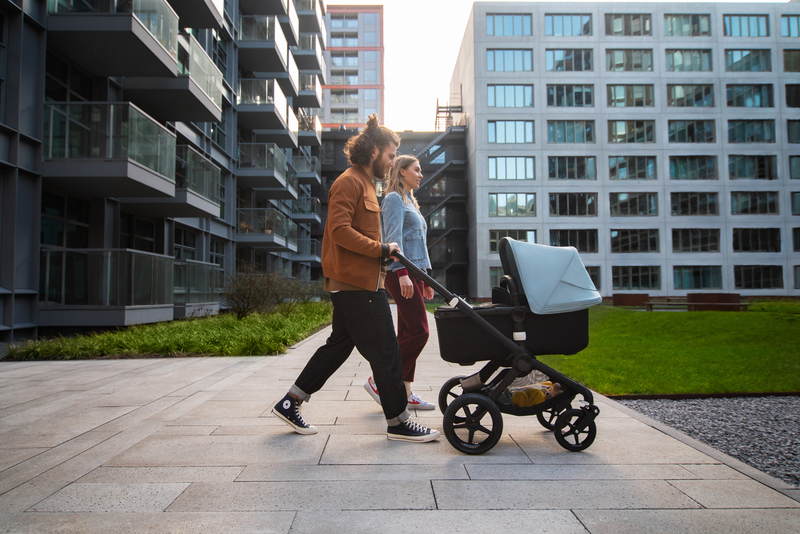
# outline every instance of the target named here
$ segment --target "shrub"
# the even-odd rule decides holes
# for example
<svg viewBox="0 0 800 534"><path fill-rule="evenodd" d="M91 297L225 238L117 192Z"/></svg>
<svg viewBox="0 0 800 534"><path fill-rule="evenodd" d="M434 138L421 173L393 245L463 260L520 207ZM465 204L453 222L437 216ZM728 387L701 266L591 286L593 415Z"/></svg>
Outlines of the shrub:
<svg viewBox="0 0 800 534"><path fill-rule="evenodd" d="M279 303L283 300L285 283L283 277L278 273L266 273L258 271L252 266L243 265L238 273L226 274L224 284L220 292L220 301L223 307L228 308L240 320L256 312L268 314L275 310Z"/></svg>

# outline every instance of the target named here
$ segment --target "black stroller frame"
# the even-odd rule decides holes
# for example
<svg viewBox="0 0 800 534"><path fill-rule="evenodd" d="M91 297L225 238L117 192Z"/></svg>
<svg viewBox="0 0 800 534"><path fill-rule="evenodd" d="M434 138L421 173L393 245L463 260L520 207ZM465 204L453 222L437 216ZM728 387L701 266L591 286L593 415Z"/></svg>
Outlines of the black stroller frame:
<svg viewBox="0 0 800 534"><path fill-rule="evenodd" d="M495 446L501 437L503 426L502 414L521 416L535 415L542 426L554 432L557 442L568 451L580 451L590 447L596 435L595 419L600 410L593 402L592 392L584 386L538 360L536 354L573 354L588 346L588 310L552 315L539 315L532 313L518 284L519 272L505 237L499 244L505 273L500 288L493 288L492 305L473 307L447 289L399 253L392 254L408 270L442 295L450 307L438 307L435 314L443 360L462 365L472 365L478 361L489 361L481 370L469 376L458 376L446 381L439 392L438 403L443 415L443 431L450 444L459 451L468 454L482 454ZM498 401L515 379L527 375L536 370L542 372L554 383L560 384L562 392L536 405L525 408ZM477 343L476 349L494 353L489 357L464 356L466 350L446 356L442 327L452 323L455 318L460 331L472 324L480 326L488 335L482 333L483 344ZM559 329L566 321L579 326L562 331L559 339ZM572 402L579 394L583 399L580 409L572 408ZM543 344L535 338L553 338L554 331L557 339ZM526 329L540 331L530 339Z"/></svg>

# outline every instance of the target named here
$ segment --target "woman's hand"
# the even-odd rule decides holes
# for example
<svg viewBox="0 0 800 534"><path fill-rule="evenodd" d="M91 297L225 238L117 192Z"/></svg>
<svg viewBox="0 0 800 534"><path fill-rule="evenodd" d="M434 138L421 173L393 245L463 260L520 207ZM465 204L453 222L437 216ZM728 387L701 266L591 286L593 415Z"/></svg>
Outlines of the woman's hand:
<svg viewBox="0 0 800 534"><path fill-rule="evenodd" d="M428 300L432 300L434 297L434 291L432 287L426 285L424 289L424 293L423 294L425 299Z"/></svg>
<svg viewBox="0 0 800 534"><path fill-rule="evenodd" d="M409 275L399 276L399 282L401 294L404 298L411 298L414 294L414 286L410 279Z"/></svg>

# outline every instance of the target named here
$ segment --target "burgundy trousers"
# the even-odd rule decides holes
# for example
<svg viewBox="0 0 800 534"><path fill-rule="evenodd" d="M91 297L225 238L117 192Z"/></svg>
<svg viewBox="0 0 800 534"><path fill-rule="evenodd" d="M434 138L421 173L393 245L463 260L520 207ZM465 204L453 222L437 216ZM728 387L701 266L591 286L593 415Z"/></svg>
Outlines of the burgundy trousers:
<svg viewBox="0 0 800 534"><path fill-rule="evenodd" d="M394 300L397 306L398 324L397 336L402 360L402 373L404 382L413 382L414 380L417 359L425 346L429 337L428 314L424 304L423 293L424 283L409 272L409 277L414 287L414 295L408 299L402 296L398 277L395 271L388 270L385 281L385 287Z"/></svg>

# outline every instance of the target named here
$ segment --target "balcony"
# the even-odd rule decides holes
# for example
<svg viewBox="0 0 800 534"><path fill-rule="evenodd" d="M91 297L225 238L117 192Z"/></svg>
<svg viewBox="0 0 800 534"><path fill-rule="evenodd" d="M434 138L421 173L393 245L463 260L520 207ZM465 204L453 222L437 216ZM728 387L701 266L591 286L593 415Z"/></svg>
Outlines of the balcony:
<svg viewBox="0 0 800 534"><path fill-rule="evenodd" d="M307 185L321 185L321 161L315 156L308 157L304 156L293 156L292 166L293 166L297 173L300 184Z"/></svg>
<svg viewBox="0 0 800 534"><path fill-rule="evenodd" d="M215 314L219 309L219 266L215 264L190 260L174 261L173 290L173 300L175 308L175 318L190 316L195 314L210 311Z"/></svg>
<svg viewBox="0 0 800 534"><path fill-rule="evenodd" d="M242 12L248 15L286 15L288 12L288 4L293 2L290 0L239 0L239 7Z"/></svg>
<svg viewBox="0 0 800 534"><path fill-rule="evenodd" d="M154 217L216 217L220 216L219 193L221 178L221 171L217 166L194 149L188 146L176 146L176 189L174 198L124 198L120 201L127 207L133 208L136 213Z"/></svg>
<svg viewBox="0 0 800 534"><path fill-rule="evenodd" d="M40 261L39 326L82 326L107 327L173 320L173 257L128 249L46 249L42 248Z"/></svg>
<svg viewBox="0 0 800 534"><path fill-rule="evenodd" d="M297 248L297 225L290 220L281 212L273 208L253 208L249 209L237 209L238 219L236 240L238 244L250 244L278 252L295 252Z"/></svg>
<svg viewBox="0 0 800 534"><path fill-rule="evenodd" d="M306 115L301 113L299 120L299 134L298 141L301 146L308 146L317 147L321 146L321 135L322 129L320 121L317 115ZM303 112L302 108L300 111Z"/></svg>
<svg viewBox="0 0 800 534"><path fill-rule="evenodd" d="M468 215L465 213L456 213L448 212L443 208L429 217L428 226L429 233L434 234L439 234L455 230L467 230L469 223Z"/></svg>
<svg viewBox="0 0 800 534"><path fill-rule="evenodd" d="M298 197L298 191L299 191L297 174L291 166L287 166L287 178L285 186L272 187L264 186L253 187L252 191L256 202L266 203L271 200L296 200Z"/></svg>
<svg viewBox="0 0 800 534"><path fill-rule="evenodd" d="M321 221L321 204L318 198L310 197L305 197L293 201L291 219L298 222L305 223L319 224Z"/></svg>
<svg viewBox="0 0 800 534"><path fill-rule="evenodd" d="M292 47L292 53L300 70L307 70L320 71L325 68L321 47L318 38L317 34L309 34L301 33L299 41L297 46Z"/></svg>
<svg viewBox="0 0 800 534"><path fill-rule="evenodd" d="M294 1L289 0L287 13L278 17L280 23L287 41L290 46L295 46L298 44L299 36L299 20Z"/></svg>
<svg viewBox="0 0 800 534"><path fill-rule="evenodd" d="M452 245L448 242L444 242L444 246L435 246L430 249L430 259L432 268L437 269L451 267L456 265L465 266L469 264L468 249L464 243L460 243L457 245Z"/></svg>
<svg viewBox="0 0 800 534"><path fill-rule="evenodd" d="M322 108L322 87L319 81L318 75L314 74L300 74L299 91L297 96L294 100L295 106L305 108Z"/></svg>
<svg viewBox="0 0 800 534"><path fill-rule="evenodd" d="M326 31L323 19L325 12L324 4L316 0L297 0L297 9L300 25L300 32L318 33L322 33Z"/></svg>
<svg viewBox="0 0 800 534"><path fill-rule="evenodd" d="M296 115L291 106L287 106L285 110L287 121L286 126L282 128L270 127L272 128L254 128L253 133L257 135L259 140L262 141L273 143L282 148L298 148L299 123Z"/></svg>
<svg viewBox="0 0 800 534"><path fill-rule="evenodd" d="M298 95L299 83L300 75L296 63L292 54L289 54L288 59L288 67L286 72L271 74L279 84L286 97L296 98Z"/></svg>
<svg viewBox="0 0 800 534"><path fill-rule="evenodd" d="M222 115L223 75L193 36L182 36L178 43L179 49L178 77L155 77L123 78L125 98L136 103L150 115L160 121L209 122L218 122Z"/></svg>
<svg viewBox="0 0 800 534"><path fill-rule="evenodd" d="M133 0L127 3L102 0L61 0L49 3L49 16L47 20L47 32L48 46L73 59L94 76L137 77L174 77L177 69L178 16L165 0Z"/></svg>
<svg viewBox="0 0 800 534"><path fill-rule="evenodd" d="M42 174L45 182L72 193L89 197L175 197L175 170L176 136L130 103L47 103L44 110L44 137L42 151L43 165Z"/></svg>
<svg viewBox="0 0 800 534"><path fill-rule="evenodd" d="M169 0L170 5L175 11L179 17L181 28L215 29L219 32L223 26L225 0ZM240 7L243 1L240 0Z"/></svg>
<svg viewBox="0 0 800 534"><path fill-rule="evenodd" d="M287 126L287 100L279 85L274 80L260 79L240 79L236 101L236 110L238 114L238 124L246 129L265 129L269 130L276 129L285 130Z"/></svg>
<svg viewBox="0 0 800 534"><path fill-rule="evenodd" d="M283 153L278 146L271 143L240 143L238 146L237 183L239 187L250 188L286 188L288 183L287 161Z"/></svg>
<svg viewBox="0 0 800 534"><path fill-rule="evenodd" d="M275 16L253 15L239 17L239 34L238 47L239 65L244 70L262 72L285 72L287 68L288 44L282 29Z"/></svg>
<svg viewBox="0 0 800 534"><path fill-rule="evenodd" d="M315 239L299 239L297 243L297 251L291 255L291 259L296 262L311 263L311 267L321 267L321 242Z"/></svg>

